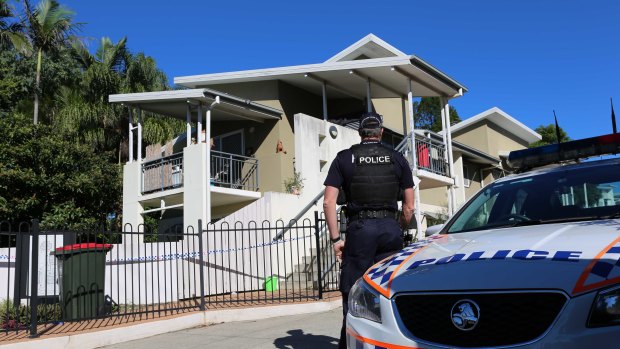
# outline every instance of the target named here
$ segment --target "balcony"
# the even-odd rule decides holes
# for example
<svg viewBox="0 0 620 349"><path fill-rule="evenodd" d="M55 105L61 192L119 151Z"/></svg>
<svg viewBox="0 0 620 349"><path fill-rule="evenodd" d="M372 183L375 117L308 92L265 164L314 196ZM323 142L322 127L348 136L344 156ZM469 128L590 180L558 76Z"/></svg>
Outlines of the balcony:
<svg viewBox="0 0 620 349"><path fill-rule="evenodd" d="M182 187L183 183L183 153L173 154L173 155L142 163L142 184L141 193L144 194L173 189Z"/></svg>
<svg viewBox="0 0 620 349"><path fill-rule="evenodd" d="M449 166L445 154L446 150L444 144L425 137L416 136L415 143L417 167L413 174L417 176L422 180L419 188L426 189L449 185L453 183L449 173ZM401 152L410 163L413 163L413 154L411 147L410 134L396 147L397 151Z"/></svg>
<svg viewBox="0 0 620 349"><path fill-rule="evenodd" d="M211 174L211 185L228 188L245 190L250 191L256 191L259 189L258 184L258 160L253 157L249 157L212 150L210 158Z"/></svg>
<svg viewBox="0 0 620 349"><path fill-rule="evenodd" d="M216 151L211 151L210 161L208 162L211 172L210 186L217 187L249 191L258 191L258 161L256 158ZM183 170L183 153L173 154L173 155L142 163L142 184L141 191L142 195L180 188L183 186L184 175Z"/></svg>

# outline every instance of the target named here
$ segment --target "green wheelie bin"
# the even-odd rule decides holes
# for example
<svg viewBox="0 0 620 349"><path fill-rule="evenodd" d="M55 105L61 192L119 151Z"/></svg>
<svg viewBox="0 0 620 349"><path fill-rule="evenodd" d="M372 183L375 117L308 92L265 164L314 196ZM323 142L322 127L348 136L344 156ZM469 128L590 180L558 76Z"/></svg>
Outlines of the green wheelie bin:
<svg viewBox="0 0 620 349"><path fill-rule="evenodd" d="M108 244L88 243L81 243L57 248L49 254L57 257L58 273L59 277L60 301L64 321L91 319L103 314L105 308L104 304L105 298L104 290L105 276L105 263L106 253L112 249L112 245Z"/></svg>

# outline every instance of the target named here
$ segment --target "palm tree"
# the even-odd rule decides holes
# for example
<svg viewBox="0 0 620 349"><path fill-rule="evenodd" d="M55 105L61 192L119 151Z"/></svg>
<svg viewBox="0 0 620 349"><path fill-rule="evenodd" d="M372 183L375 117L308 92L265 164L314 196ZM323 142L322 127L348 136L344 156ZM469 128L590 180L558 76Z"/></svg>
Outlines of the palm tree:
<svg viewBox="0 0 620 349"><path fill-rule="evenodd" d="M0 49L5 49L13 47L23 52L28 50L28 42L22 32L23 28L21 23L15 21L11 22L10 20L15 17L12 9L8 4L7 0L0 0Z"/></svg>
<svg viewBox="0 0 620 349"><path fill-rule="evenodd" d="M82 42L76 40L72 44L74 57L83 70L79 89L61 88L59 101L61 106L58 116L54 122L60 132L74 136L78 141L89 144L99 151L115 149L122 140L122 132L118 127L122 118L122 111L118 106L110 105L107 101L108 95L122 91L128 56L125 37L115 44L108 38L103 37L94 55L89 52Z"/></svg>
<svg viewBox="0 0 620 349"><path fill-rule="evenodd" d="M43 0L38 4L36 8L32 7L29 0L24 0L25 32L30 44L37 53L37 61L34 100L34 124L38 124L39 101L42 57L44 53L52 52L63 46L66 46L75 33L79 28L79 24L72 22L74 13L61 5L56 0Z"/></svg>
<svg viewBox="0 0 620 349"><path fill-rule="evenodd" d="M127 127L128 117L127 110L118 105L108 104L108 95L121 92L139 92L168 89L166 76L156 65L155 60L143 54L131 55L126 47L126 37L114 44L109 38L102 38L95 54L91 54L81 42L74 42L73 47L75 57L83 69L82 83L79 91L62 89L60 101L62 108L55 122L61 132L72 135L82 142L90 144L98 150L117 150L119 163L125 157L129 137ZM152 144L169 140L186 128L182 121L145 114L144 135L145 144Z"/></svg>

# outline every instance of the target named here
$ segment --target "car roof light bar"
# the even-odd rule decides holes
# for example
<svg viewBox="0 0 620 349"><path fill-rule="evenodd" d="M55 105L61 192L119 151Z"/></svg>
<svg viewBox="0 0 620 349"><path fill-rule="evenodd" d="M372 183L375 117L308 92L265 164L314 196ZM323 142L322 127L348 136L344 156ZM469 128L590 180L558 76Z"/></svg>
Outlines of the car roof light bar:
<svg viewBox="0 0 620 349"><path fill-rule="evenodd" d="M620 134L617 133L561 143L542 146L534 148L519 150L510 152L508 156L507 163L513 170L520 172L533 168L566 161L573 161L590 157L620 153Z"/></svg>

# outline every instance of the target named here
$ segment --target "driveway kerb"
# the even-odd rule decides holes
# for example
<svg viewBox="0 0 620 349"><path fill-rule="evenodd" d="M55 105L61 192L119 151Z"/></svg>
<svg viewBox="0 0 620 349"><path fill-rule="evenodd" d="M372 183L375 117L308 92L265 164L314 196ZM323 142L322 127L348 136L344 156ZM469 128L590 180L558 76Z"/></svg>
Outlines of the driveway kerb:
<svg viewBox="0 0 620 349"><path fill-rule="evenodd" d="M86 333L74 334L63 336L0 344L0 349L37 349L41 348L52 349L93 349L148 337L211 324L238 321L252 321L275 317L274 314L281 316L296 315L329 311L341 306L341 299L298 304L292 304L231 309L209 310L202 312L198 312L169 319L153 321L145 323L102 330L90 331Z"/></svg>

